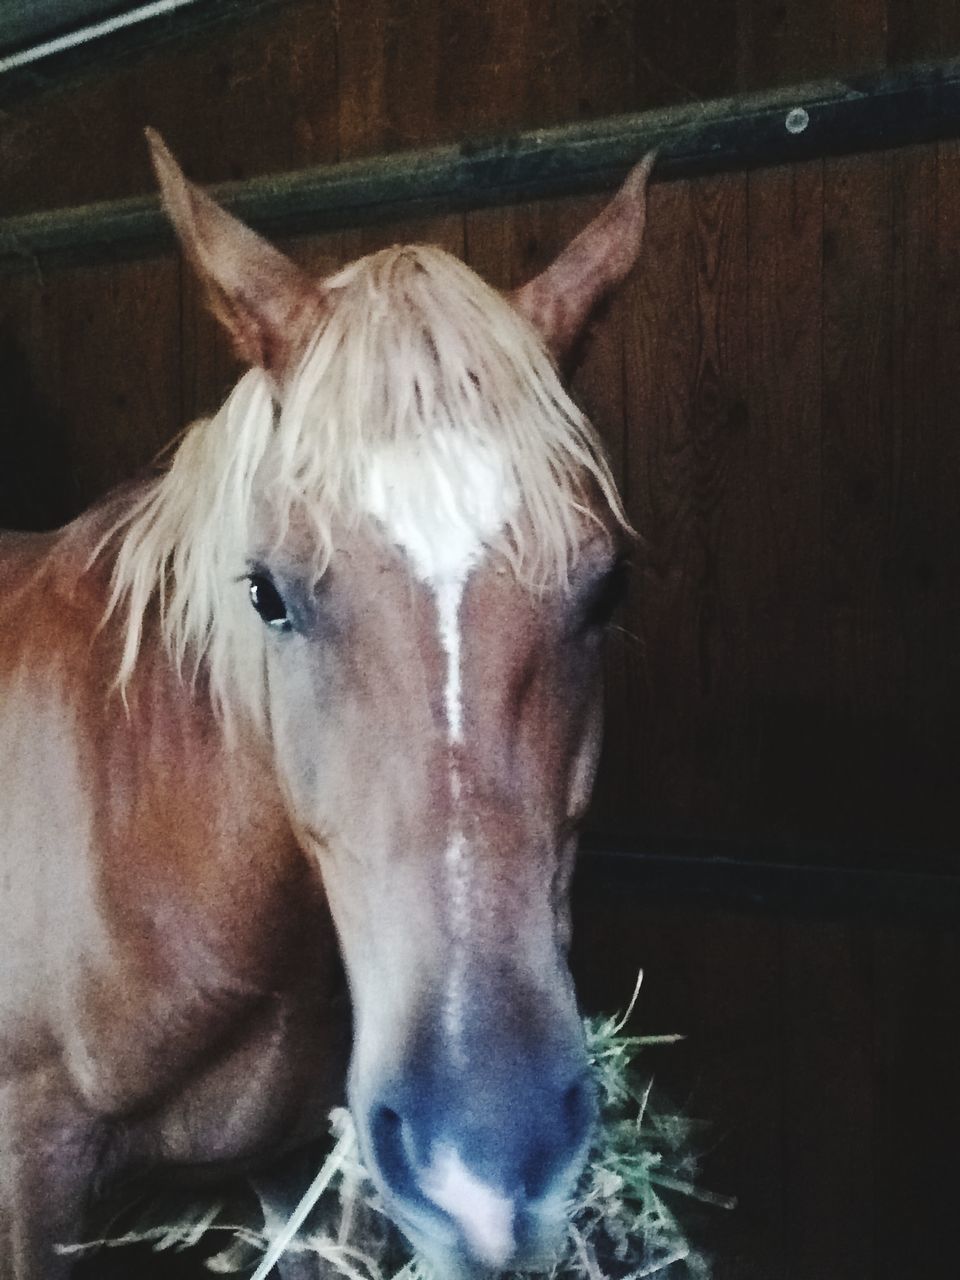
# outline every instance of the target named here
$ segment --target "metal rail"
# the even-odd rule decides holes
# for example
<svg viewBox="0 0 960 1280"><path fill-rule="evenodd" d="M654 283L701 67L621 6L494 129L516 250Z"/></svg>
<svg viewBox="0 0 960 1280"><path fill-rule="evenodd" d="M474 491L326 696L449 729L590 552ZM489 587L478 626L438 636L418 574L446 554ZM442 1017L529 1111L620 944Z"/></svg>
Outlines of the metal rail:
<svg viewBox="0 0 960 1280"><path fill-rule="evenodd" d="M212 194L245 221L276 234L320 232L392 220L399 217L513 203L608 189L646 149L659 150L655 181L896 147L960 136L960 60L841 81L832 81L513 134L506 137L422 149L265 176L212 188ZM170 243L170 231L156 197L150 196L34 213L0 220L0 271L46 262L130 257L153 251Z"/></svg>

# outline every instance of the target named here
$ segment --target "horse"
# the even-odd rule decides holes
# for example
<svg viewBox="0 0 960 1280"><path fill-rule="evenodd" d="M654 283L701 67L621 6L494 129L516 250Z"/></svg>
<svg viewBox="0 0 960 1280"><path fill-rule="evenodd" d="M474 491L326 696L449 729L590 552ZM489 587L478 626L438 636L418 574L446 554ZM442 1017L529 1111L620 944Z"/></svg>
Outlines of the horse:
<svg viewBox="0 0 960 1280"><path fill-rule="evenodd" d="M120 487L60 531L1 538L0 661L0 1280L64 1280L72 1266L58 1246L80 1240L92 1206L111 1187L163 1172L179 1178L245 1169L272 1213L291 1201L284 1160L325 1131L328 1107L347 1096L364 1160L397 1226L447 1280L542 1264L564 1232L564 1206L584 1164L596 1109L568 961L569 888L578 831L590 796L600 740L602 635L618 591L630 528L596 432L568 395L562 370L599 304L626 278L639 255L651 158L640 163L604 210L540 275L507 295L436 246L398 246L364 257L325 279L310 275L188 180L159 136L148 135L163 200L183 250L247 369L217 414L189 428L164 468Z"/></svg>

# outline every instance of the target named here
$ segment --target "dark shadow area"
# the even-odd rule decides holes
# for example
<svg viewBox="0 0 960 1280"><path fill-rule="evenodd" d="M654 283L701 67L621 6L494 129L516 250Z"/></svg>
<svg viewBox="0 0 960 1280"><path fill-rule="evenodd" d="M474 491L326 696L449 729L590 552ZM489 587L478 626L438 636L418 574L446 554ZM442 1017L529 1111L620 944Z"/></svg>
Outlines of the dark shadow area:
<svg viewBox="0 0 960 1280"><path fill-rule="evenodd" d="M2 392L3 411L0 417L0 528L34 531L59 527L77 513L77 498L69 467L67 442L61 421L45 401L31 374L28 361L22 347L4 327L0 326L0 388Z"/></svg>

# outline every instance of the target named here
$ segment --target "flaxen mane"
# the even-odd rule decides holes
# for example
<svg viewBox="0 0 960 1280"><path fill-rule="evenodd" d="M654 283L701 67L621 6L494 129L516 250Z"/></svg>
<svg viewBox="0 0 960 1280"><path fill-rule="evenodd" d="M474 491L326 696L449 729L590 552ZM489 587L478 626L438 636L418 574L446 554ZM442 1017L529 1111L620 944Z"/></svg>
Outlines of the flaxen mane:
<svg viewBox="0 0 960 1280"><path fill-rule="evenodd" d="M276 528L306 516L315 532L317 574L330 559L333 522L364 518L371 459L387 450L400 475L416 476L464 466L461 441L496 458L519 498L497 545L532 582L566 577L589 484L598 486L616 519L626 521L597 436L567 394L534 329L506 300L459 261L437 247L390 248L357 261L325 283L329 306L280 406L266 374L255 368L243 377L215 417L190 428L166 472L145 491L122 525L110 608L125 607L126 626L120 683L128 682L137 661L146 611L158 596L167 647L178 666L205 664L215 705L224 713L238 697L256 709L261 683L251 670L250 645L238 645L238 635L259 633L238 629L237 602L249 609L237 584L248 570L255 503L266 500Z"/></svg>

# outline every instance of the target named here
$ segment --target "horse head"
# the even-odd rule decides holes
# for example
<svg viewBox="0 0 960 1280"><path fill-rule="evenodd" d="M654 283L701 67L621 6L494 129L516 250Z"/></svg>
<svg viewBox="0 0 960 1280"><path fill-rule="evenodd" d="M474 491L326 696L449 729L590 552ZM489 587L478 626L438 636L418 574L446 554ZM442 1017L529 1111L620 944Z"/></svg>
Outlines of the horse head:
<svg viewBox="0 0 960 1280"><path fill-rule="evenodd" d="M171 651L182 662L192 653L224 718L267 741L294 833L323 878L345 961L355 1016L349 1098L364 1157L398 1224L446 1276L542 1264L555 1244L588 1148L595 1109L581 1025L568 968L568 894L577 830L588 803L600 742L601 637L619 588L627 523L595 434L568 396L560 372L596 305L627 275L639 251L649 159L636 168L608 208L538 278L506 297L440 249L419 246L384 249L323 280L312 278L187 181L160 140L151 139L167 210L218 314L250 369L216 418L191 430L168 472L133 515L118 562L116 594L130 605L126 668L134 660L148 582L167 581L164 622Z"/></svg>

